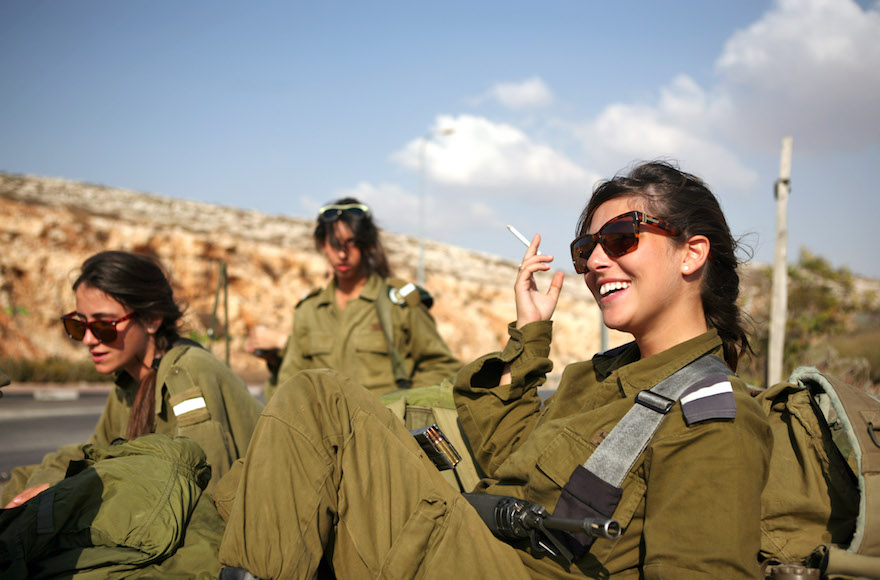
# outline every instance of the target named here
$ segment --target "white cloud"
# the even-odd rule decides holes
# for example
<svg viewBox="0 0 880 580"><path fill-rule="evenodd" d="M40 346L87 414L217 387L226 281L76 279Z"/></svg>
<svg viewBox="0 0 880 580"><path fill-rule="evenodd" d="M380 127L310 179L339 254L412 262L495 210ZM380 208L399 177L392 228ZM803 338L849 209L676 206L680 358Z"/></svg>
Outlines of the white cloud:
<svg viewBox="0 0 880 580"><path fill-rule="evenodd" d="M661 89L657 102L652 105L613 104L608 106L595 119L574 130L581 140L592 164L620 169L634 161L666 158L682 162L682 168L711 179L714 186L723 186L742 191L747 189L757 180L755 172L743 164L735 153L716 139L712 133L713 120L717 117L719 104L702 90L691 78L681 75Z"/></svg>
<svg viewBox="0 0 880 580"><path fill-rule="evenodd" d="M876 140L880 119L880 73L880 4L864 10L850 0L778 0L774 7L757 22L731 36L715 66L721 78L719 89L727 101L728 115L724 130L745 146L777 148L782 135L794 135L796 149L805 152L841 149L858 149Z"/></svg>
<svg viewBox="0 0 880 580"><path fill-rule="evenodd" d="M580 124L556 119L529 132L517 126L475 116L438 116L433 131L452 126L454 134L412 141L392 156L398 164L419 173L423 153L428 185L429 233L492 229L509 220L525 230L541 232L549 246L564 255L567 232L560 208L570 208L583 201L597 179L639 160L666 158L679 161L683 169L704 177L719 195L735 195L738 201L729 203L731 215L742 221L741 229L765 228L763 236L772 240L772 219L766 219L768 203L757 203L755 192L768 192L766 169L775 165L782 136L793 135L798 157L833 150L863 153L877 147L880 118L880 41L880 2L864 10L850 0L779 0L754 24L733 34L716 61L716 79L705 86L683 73L657 88L653 100L612 103ZM558 135L560 127L576 136L583 147L584 157L574 160L559 143L539 142L533 134ZM415 214L418 199L402 191L398 198L387 188L376 188L386 199L388 215L401 220L402 207ZM512 107L516 100L497 86L487 95ZM414 225L401 221L388 227L412 233ZM797 190L807 200L808 186ZM600 168L598 174L585 168Z"/></svg>
<svg viewBox="0 0 880 580"><path fill-rule="evenodd" d="M540 77L536 76L517 83L509 82L496 84L483 95L474 100L479 103L488 100L495 100L507 108L517 110L528 108L547 106L553 102L554 98L552 91Z"/></svg>
<svg viewBox="0 0 880 580"><path fill-rule="evenodd" d="M469 233L489 227L500 230L503 222L496 209L479 198L462 191L443 192L431 191L425 197L425 234L429 239L440 240L455 243L457 236L462 233ZM370 206L379 227L384 230L411 235L419 235L419 194L410 192L396 184L384 183L377 185L362 181L352 188L334 191L333 198L352 196ZM310 199L302 199L302 204L307 207L317 202Z"/></svg>
<svg viewBox="0 0 880 580"><path fill-rule="evenodd" d="M426 142L422 138L411 141L391 158L407 168L419 171L423 146L427 175L431 181L448 185L490 189L513 188L537 188L559 190L581 189L591 184L592 177L570 159L547 144L535 142L521 130L509 124L497 123L481 117L462 115L457 117L441 116L437 118L435 135L443 128L453 128L454 132L450 135L432 138Z"/></svg>

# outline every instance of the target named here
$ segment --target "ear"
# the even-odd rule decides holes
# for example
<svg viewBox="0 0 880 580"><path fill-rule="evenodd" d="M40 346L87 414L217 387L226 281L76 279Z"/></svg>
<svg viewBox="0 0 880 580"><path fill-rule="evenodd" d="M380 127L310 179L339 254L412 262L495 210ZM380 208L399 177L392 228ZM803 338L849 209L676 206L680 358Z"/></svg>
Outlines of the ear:
<svg viewBox="0 0 880 580"><path fill-rule="evenodd" d="M684 247L685 251L681 263L681 272L685 275L689 275L697 273L703 266L709 257L710 251L710 243L707 237L702 235L695 235L688 239L685 243Z"/></svg>
<svg viewBox="0 0 880 580"><path fill-rule="evenodd" d="M144 327L149 334L153 335L157 332L161 325L162 321L162 317L157 317L153 318L148 318L143 321Z"/></svg>

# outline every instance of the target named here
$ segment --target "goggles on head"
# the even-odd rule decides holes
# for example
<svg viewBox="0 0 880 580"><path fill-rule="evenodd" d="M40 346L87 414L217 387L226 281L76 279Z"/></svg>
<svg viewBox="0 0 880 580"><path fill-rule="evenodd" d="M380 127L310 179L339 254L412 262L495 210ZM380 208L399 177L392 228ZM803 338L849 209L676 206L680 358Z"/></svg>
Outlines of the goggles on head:
<svg viewBox="0 0 880 580"><path fill-rule="evenodd" d="M324 206L319 209L319 219L325 222L332 222L338 220L343 214L347 214L355 218L362 218L368 215L370 210L366 205L359 203L352 203L348 204L333 204Z"/></svg>

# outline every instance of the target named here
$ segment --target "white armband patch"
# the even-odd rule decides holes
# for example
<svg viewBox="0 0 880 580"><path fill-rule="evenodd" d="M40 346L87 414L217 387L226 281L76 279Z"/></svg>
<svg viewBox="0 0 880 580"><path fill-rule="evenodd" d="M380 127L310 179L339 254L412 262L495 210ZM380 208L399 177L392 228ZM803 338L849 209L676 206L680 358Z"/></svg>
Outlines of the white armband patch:
<svg viewBox="0 0 880 580"><path fill-rule="evenodd" d="M690 425L708 420L721 419L734 419L736 415L736 403L733 388L727 376L722 373L713 373L685 390L680 398L681 406L686 424Z"/></svg>
<svg viewBox="0 0 880 580"><path fill-rule="evenodd" d="M197 397L185 400L173 406L172 410L175 416L177 416L206 407L206 403L204 397Z"/></svg>

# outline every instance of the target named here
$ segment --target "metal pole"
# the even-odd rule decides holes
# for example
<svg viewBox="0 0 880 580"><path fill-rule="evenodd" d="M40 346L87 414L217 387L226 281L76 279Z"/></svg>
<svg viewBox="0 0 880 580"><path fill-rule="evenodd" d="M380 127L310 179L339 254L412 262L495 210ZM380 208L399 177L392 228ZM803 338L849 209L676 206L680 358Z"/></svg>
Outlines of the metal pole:
<svg viewBox="0 0 880 580"><path fill-rule="evenodd" d="M227 265L225 261L221 261L221 269L223 281L224 321L225 349L225 362L228 367L230 364L230 346L229 319L228 288L228 278Z"/></svg>
<svg viewBox="0 0 880 580"><path fill-rule="evenodd" d="M455 128L448 127L427 133L421 140L420 148L419 171L420 175L419 188L419 250L417 274L417 284L421 286L425 286L425 238L426 234L425 229L426 195L427 169L426 149L428 143L434 136L441 135L449 135L455 132Z"/></svg>
<svg viewBox="0 0 880 580"><path fill-rule="evenodd" d="M425 286L425 266L424 262L425 244L425 204L426 160L426 148L430 135L426 135L422 139L420 146L419 194L419 247L417 277L417 284L421 286Z"/></svg>
<svg viewBox="0 0 880 580"><path fill-rule="evenodd" d="M775 186L776 208L776 241L770 316L769 339L766 383L768 387L781 381L783 373L783 359L787 313L787 206L790 189L791 162L793 141L793 137L785 137L782 141L782 149L779 176Z"/></svg>

